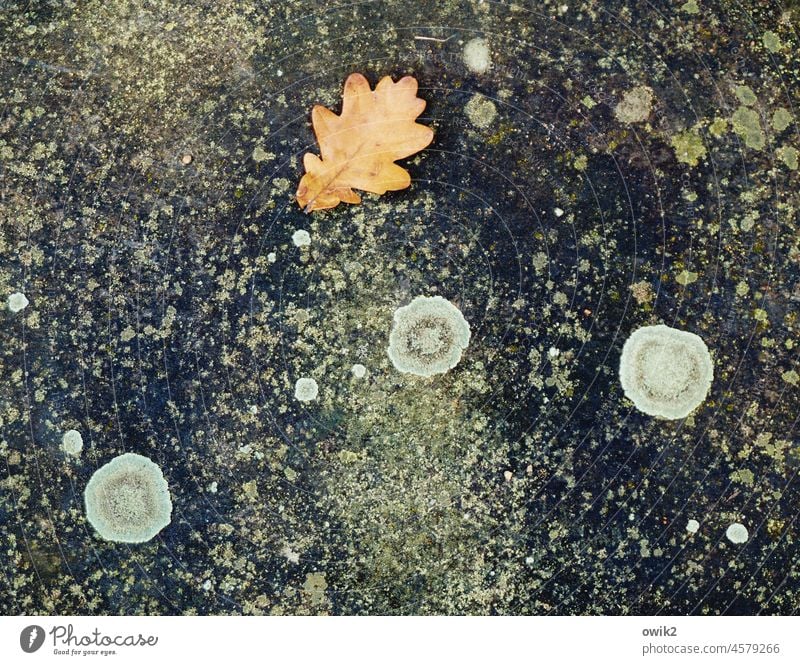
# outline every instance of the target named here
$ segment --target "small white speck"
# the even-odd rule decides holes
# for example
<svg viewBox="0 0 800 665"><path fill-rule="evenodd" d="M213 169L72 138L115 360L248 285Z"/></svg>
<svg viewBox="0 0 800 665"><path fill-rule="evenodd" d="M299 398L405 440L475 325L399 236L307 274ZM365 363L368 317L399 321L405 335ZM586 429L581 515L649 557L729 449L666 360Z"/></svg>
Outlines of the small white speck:
<svg viewBox="0 0 800 665"><path fill-rule="evenodd" d="M295 396L299 401L307 402L315 400L318 395L318 383L312 378L303 377L297 380L295 386Z"/></svg>
<svg viewBox="0 0 800 665"><path fill-rule="evenodd" d="M698 521L694 519L689 519L686 526L686 530L693 535L699 531L700 525Z"/></svg>
<svg viewBox="0 0 800 665"><path fill-rule="evenodd" d="M740 523L733 523L726 529L726 536L728 540L735 544L741 544L746 542L749 536L747 528Z"/></svg>
<svg viewBox="0 0 800 665"><path fill-rule="evenodd" d="M557 357L560 353L559 349L555 348L556 347L551 347L548 352L549 357Z"/></svg>
<svg viewBox="0 0 800 665"><path fill-rule="evenodd" d="M215 481L209 485L208 490L209 492L213 494L217 493L218 489L218 483Z"/></svg>
<svg viewBox="0 0 800 665"><path fill-rule="evenodd" d="M528 565L532 565L534 562L535 561L533 556L528 556L527 558L526 556L525 563Z"/></svg>
<svg viewBox="0 0 800 665"><path fill-rule="evenodd" d="M256 405L250 405L248 409L249 413L253 415L259 414L258 413L258 406Z"/></svg>
<svg viewBox="0 0 800 665"><path fill-rule="evenodd" d="M275 252L269 252L267 256L267 261L270 263L275 263L277 259L277 257Z"/></svg>
<svg viewBox="0 0 800 665"><path fill-rule="evenodd" d="M276 75L279 77L280 77L284 74L283 73L282 69L277 69L276 71Z"/></svg>
<svg viewBox="0 0 800 665"><path fill-rule="evenodd" d="M311 238L309 233L305 230L300 229L295 231L292 236L292 240L293 244L297 247L302 247L311 245Z"/></svg>
<svg viewBox="0 0 800 665"><path fill-rule="evenodd" d="M19 292L17 292L10 295L7 302L8 308L11 312L16 313L28 307L29 301L25 295Z"/></svg>
<svg viewBox="0 0 800 665"><path fill-rule="evenodd" d="M564 212L563 209L556 207L553 211L556 217L560 217L563 216Z"/></svg>
<svg viewBox="0 0 800 665"><path fill-rule="evenodd" d="M62 450L67 454L77 456L81 453L83 446L83 442L82 435L77 430L71 429L64 433L62 440Z"/></svg>
<svg viewBox="0 0 800 665"><path fill-rule="evenodd" d="M211 590L212 586L211 580L207 580L203 583L202 588L206 591L207 591Z"/></svg>
<svg viewBox="0 0 800 665"><path fill-rule="evenodd" d="M366 366L357 363L352 366L351 370L354 376L359 379L363 378L366 374Z"/></svg>

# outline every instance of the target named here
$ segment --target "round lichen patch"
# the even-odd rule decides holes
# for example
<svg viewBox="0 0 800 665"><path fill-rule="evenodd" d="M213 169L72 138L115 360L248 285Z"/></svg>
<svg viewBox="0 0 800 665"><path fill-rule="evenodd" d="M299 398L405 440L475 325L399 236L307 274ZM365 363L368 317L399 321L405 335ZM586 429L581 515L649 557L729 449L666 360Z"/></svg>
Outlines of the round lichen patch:
<svg viewBox="0 0 800 665"><path fill-rule="evenodd" d="M167 483L159 466L147 457L133 453L126 453L116 457L95 472L87 484L84 495L87 518L99 535L106 540L127 543L142 543L150 540L171 521L172 504Z"/></svg>
<svg viewBox="0 0 800 665"><path fill-rule="evenodd" d="M81 433L73 428L65 432L62 438L62 450L67 454L73 456L79 456L83 448L83 439Z"/></svg>
<svg viewBox="0 0 800 665"><path fill-rule="evenodd" d="M744 543L748 540L749 534L747 529L742 523L733 523L726 529L726 536L731 543L738 544Z"/></svg>
<svg viewBox="0 0 800 665"><path fill-rule="evenodd" d="M619 371L620 379L625 395L634 402L637 409L647 414L667 419L679 419L685 417L705 400L713 378L713 367L709 351L701 338L693 333L679 330L663 325L641 327L633 332L625 343L622 352Z"/></svg>
<svg viewBox="0 0 800 665"><path fill-rule="evenodd" d="M614 110L615 117L620 121L627 124L646 121L652 112L653 97L653 93L652 89L646 86L638 86L626 92L621 100L616 106Z"/></svg>
<svg viewBox="0 0 800 665"><path fill-rule="evenodd" d="M15 292L8 297L7 304L8 308L12 313L16 313L28 307L29 301L23 293Z"/></svg>
<svg viewBox="0 0 800 665"><path fill-rule="evenodd" d="M484 74L491 68L491 56L488 44L484 39L478 37L471 40L465 45L463 52L463 58L466 65L471 71L477 74Z"/></svg>
<svg viewBox="0 0 800 665"><path fill-rule="evenodd" d="M313 378L303 377L297 380L295 384L295 396L299 401L308 402L315 400L318 396L319 390L317 382Z"/></svg>
<svg viewBox="0 0 800 665"><path fill-rule="evenodd" d="M408 305L397 309L394 314L394 321L389 340L388 354L396 369L402 372L425 376L446 372L458 363L470 340L470 328L462 313L451 303L440 296L428 297L418 296Z"/></svg>

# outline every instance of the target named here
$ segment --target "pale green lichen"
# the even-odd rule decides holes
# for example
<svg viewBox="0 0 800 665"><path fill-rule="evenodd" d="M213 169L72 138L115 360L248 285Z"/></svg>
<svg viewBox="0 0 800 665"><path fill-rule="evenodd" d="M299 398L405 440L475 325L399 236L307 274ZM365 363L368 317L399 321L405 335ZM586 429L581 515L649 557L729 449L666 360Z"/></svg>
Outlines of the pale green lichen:
<svg viewBox="0 0 800 665"><path fill-rule="evenodd" d="M797 371L793 370L785 371L781 376L784 381L794 386L800 385L800 375Z"/></svg>
<svg viewBox="0 0 800 665"><path fill-rule="evenodd" d="M672 137L671 144L675 152L678 161L693 166L697 166L700 159L706 156L706 149L701 137L697 132L690 130L686 130Z"/></svg>
<svg viewBox="0 0 800 665"><path fill-rule="evenodd" d="M751 470L747 469L739 469L733 472L728 476L732 482L739 482L747 486L752 486L755 480L754 474Z"/></svg>
<svg viewBox="0 0 800 665"><path fill-rule="evenodd" d="M267 151L261 146L256 146L253 151L252 156L253 160L257 162L261 162L270 159L274 159L275 154Z"/></svg>
<svg viewBox="0 0 800 665"><path fill-rule="evenodd" d="M172 503L167 483L159 467L147 457L133 453L125 453L113 459L95 472L87 484L84 494L87 519L101 537L110 541L128 543L142 543L150 540L171 522Z"/></svg>
<svg viewBox="0 0 800 665"><path fill-rule="evenodd" d="M490 126L497 116L497 110L493 101L481 94L474 94L464 108L464 111L471 124L480 129L485 129Z"/></svg>
<svg viewBox="0 0 800 665"><path fill-rule="evenodd" d="M736 96L740 103L746 106L751 106L755 104L757 100L756 95L750 87L745 85L738 85L734 90Z"/></svg>
<svg viewBox="0 0 800 665"><path fill-rule="evenodd" d="M709 126L709 131L715 138L719 138L723 136L728 130L728 123L727 119L721 117L717 117Z"/></svg>
<svg viewBox="0 0 800 665"><path fill-rule="evenodd" d="M790 113L785 107L779 107L774 112L772 116L772 126L776 132L781 132L788 128L793 121L792 115Z"/></svg>
<svg viewBox="0 0 800 665"><path fill-rule="evenodd" d="M741 105L732 115L731 120L734 130L744 141L746 146L753 149L760 150L764 148L766 144L766 139L763 131L761 127L758 113L754 110Z"/></svg>
<svg viewBox="0 0 800 665"><path fill-rule="evenodd" d="M408 305L397 309L394 314L394 321L389 340L388 354L395 368L402 372L426 376L447 372L460 361L463 350L467 348L470 337L470 327L460 311L448 301L440 296L428 297L418 296Z"/></svg>
<svg viewBox="0 0 800 665"><path fill-rule="evenodd" d="M700 9L696 0L688 0L679 8L684 12L691 15L699 14Z"/></svg>
<svg viewBox="0 0 800 665"><path fill-rule="evenodd" d="M637 409L647 414L667 419L678 419L686 417L704 401L710 388L713 377L713 366L709 352L703 340L695 334L662 325L642 327L633 332L624 344L620 361L619 376L625 395L633 402Z"/></svg>
<svg viewBox="0 0 800 665"><path fill-rule="evenodd" d="M798 166L798 150L791 146L783 146L778 148L776 152L777 157L790 169L797 170Z"/></svg>
<svg viewBox="0 0 800 665"><path fill-rule="evenodd" d="M778 35L770 30L766 30L762 36L762 42L764 46L769 52L774 53L778 52L782 47L781 41Z"/></svg>
<svg viewBox="0 0 800 665"><path fill-rule="evenodd" d="M697 281L699 275L697 273L686 270L682 270L676 277L676 282L684 286L688 285Z"/></svg>

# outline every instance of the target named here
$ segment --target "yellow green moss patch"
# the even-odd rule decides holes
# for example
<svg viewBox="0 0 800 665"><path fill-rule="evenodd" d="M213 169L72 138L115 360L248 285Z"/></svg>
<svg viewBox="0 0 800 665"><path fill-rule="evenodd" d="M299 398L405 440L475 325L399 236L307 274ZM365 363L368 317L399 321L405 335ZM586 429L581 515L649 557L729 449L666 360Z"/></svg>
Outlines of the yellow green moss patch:
<svg viewBox="0 0 800 665"><path fill-rule="evenodd" d="M680 8L682 12L693 15L700 13L700 9L696 0L687 0Z"/></svg>
<svg viewBox="0 0 800 665"><path fill-rule="evenodd" d="M785 371L781 376L784 381L792 385L797 386L800 382L800 376L797 371L793 370Z"/></svg>
<svg viewBox="0 0 800 665"><path fill-rule="evenodd" d="M697 166L699 159L705 157L706 153L706 149L699 134L691 130L687 130L678 134L672 138L671 143L676 155L677 161L693 166Z"/></svg>
<svg viewBox="0 0 800 665"><path fill-rule="evenodd" d="M715 138L719 138L723 136L728 130L728 123L727 119L723 118L715 118L709 127L709 131Z"/></svg>
<svg viewBox="0 0 800 665"><path fill-rule="evenodd" d="M782 44L780 39L777 34L770 30L768 30L763 33L762 38L762 42L765 48L772 53L776 53L782 48Z"/></svg>
<svg viewBox="0 0 800 665"><path fill-rule="evenodd" d="M698 278L698 273L693 272L686 270L682 270L676 277L676 282L680 284L685 286L690 284L696 282Z"/></svg>

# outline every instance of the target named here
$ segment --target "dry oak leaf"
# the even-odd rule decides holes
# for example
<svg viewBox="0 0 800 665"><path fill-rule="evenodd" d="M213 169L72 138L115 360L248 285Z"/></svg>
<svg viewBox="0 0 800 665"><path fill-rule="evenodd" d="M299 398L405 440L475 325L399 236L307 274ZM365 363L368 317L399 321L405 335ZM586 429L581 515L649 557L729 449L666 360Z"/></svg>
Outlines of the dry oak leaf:
<svg viewBox="0 0 800 665"><path fill-rule="evenodd" d="M408 187L411 183L408 171L393 162L418 152L430 144L434 134L431 128L415 122L426 106L426 101L416 96L418 85L416 79L407 75L395 83L389 76L384 77L372 91L364 75L352 73L345 82L341 116L317 104L312 111L312 122L322 158L312 153L305 153L303 162L306 173L301 179L296 195L299 205L308 213L314 210L333 208L341 202L356 204L361 202L361 198L352 188L379 194Z"/></svg>

